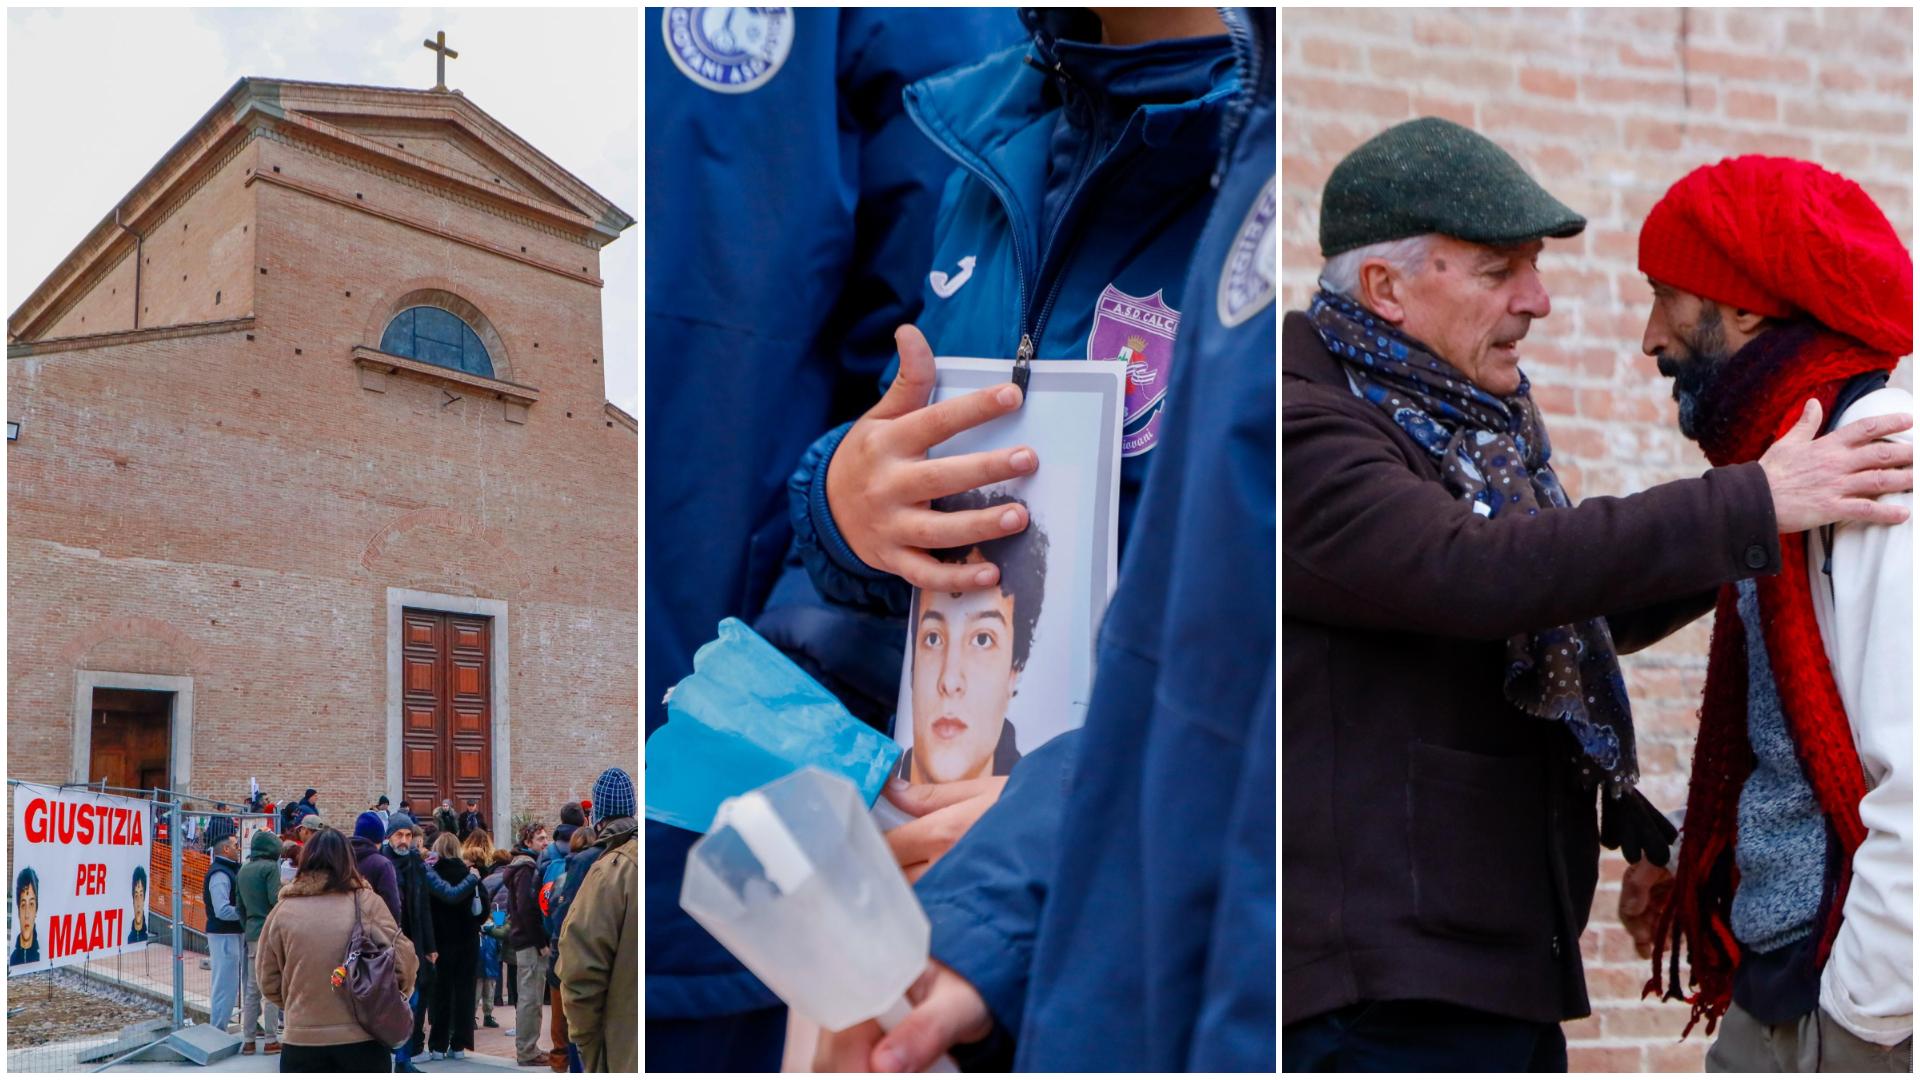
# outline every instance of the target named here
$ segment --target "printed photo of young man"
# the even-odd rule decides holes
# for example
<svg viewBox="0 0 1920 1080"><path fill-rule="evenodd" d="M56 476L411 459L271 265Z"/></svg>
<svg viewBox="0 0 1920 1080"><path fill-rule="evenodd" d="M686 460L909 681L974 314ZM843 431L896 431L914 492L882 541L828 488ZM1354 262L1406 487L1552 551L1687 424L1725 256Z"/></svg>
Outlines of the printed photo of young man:
<svg viewBox="0 0 1920 1080"><path fill-rule="evenodd" d="M15 942L9 956L8 967L37 963L41 960L40 943L37 933L38 893L39 886L38 877L33 868L21 868L16 879L15 902Z"/></svg>
<svg viewBox="0 0 1920 1080"><path fill-rule="evenodd" d="M1007 709L1025 669L1045 597L1048 539L1024 502L1006 492L975 490L935 501L936 508L948 512L988 509L1015 504L1029 510L1029 525L1019 533L967 547L932 551L933 556L947 563L991 562L1000 568L999 586L970 592L916 592L912 620L912 702L913 742L901 759L896 775L917 783L938 783L1008 774L1020 756Z"/></svg>

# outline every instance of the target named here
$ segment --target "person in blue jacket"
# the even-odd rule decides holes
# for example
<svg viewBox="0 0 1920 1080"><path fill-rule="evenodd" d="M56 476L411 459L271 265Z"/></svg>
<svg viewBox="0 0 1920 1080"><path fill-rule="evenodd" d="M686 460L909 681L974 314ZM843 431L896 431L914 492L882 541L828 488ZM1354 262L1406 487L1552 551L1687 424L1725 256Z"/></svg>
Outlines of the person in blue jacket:
<svg viewBox="0 0 1920 1080"><path fill-rule="evenodd" d="M940 184L952 166L905 118L900 94L907 82L980 57L1019 38L1011 11L896 11L770 8L655 8L647 24L646 558L646 728L649 735L666 720L661 700L724 616L757 616L790 543L783 484L793 462L817 432L873 402L875 378L891 356L891 327L916 316ZM677 906L685 855L697 834L647 822L647 1045L654 1069L748 1071L778 1068L785 1008Z"/></svg>
<svg viewBox="0 0 1920 1080"><path fill-rule="evenodd" d="M1190 304L1174 359L1172 398L1112 604L1103 622L1094 694L1085 726L1042 745L1016 768L1001 798L915 887L932 925L930 969L908 994L915 1010L885 1037L870 1023L823 1040L817 1070L919 1070L950 1048L965 1067L1032 1071L1274 1071L1276 1066L1275 424L1277 329L1275 306L1275 17L1272 9L1237 9L1229 20L1244 79L1225 116L1216 203L1193 257L1184 295Z"/></svg>
<svg viewBox="0 0 1920 1080"><path fill-rule="evenodd" d="M1041 466L1026 446L926 462L925 442L1017 409L1020 396L1002 385L926 408L934 354L1006 358L1051 359L1110 359L1092 355L1102 305L1120 298L1164 309L1175 330L1194 304L1184 291L1184 272L1214 195L1210 182L1220 122L1237 86L1233 55L1214 9L1021 9L1031 42L907 88L907 111L929 140L959 163L942 196L923 311L916 327L903 327L886 397L858 421L831 429L808 449L788 485L796 550L821 598L851 610L903 615L913 586L974 589L993 582L974 578L975 568L939 564L926 549L963 546L1024 529L1026 518L1007 528L994 510L948 515L917 507L927 499L1009 479ZM1133 430L1122 468L1120 531L1122 549L1165 408ZM775 641L818 660L814 640Z"/></svg>
<svg viewBox="0 0 1920 1080"><path fill-rule="evenodd" d="M1234 54L1216 9L1021 9L1031 40L973 65L911 85L905 94L910 118L959 165L942 195L922 317L897 332L898 358L882 400L857 421L830 430L807 449L788 486L798 569L786 572L755 629L839 695L850 710L883 731L891 730L913 586L965 592L999 584L997 565L943 563L931 551L969 548L1026 529L1028 515L996 508L941 512L933 500L1046 468L1027 445L927 461L924 451L950 435L1019 408L1020 390L1012 381L928 406L936 354L1006 358L1010 380L1018 359L1106 359L1112 321L1101 314L1121 302L1153 310L1168 333L1140 346L1163 386L1180 322L1199 297L1187 297L1185 270L1215 194L1211 181L1221 125L1239 86ZM932 861L997 797L1004 779L915 786L888 798L919 819L888 834L902 863ZM1121 553L1162 423L1180 402L1129 389L1117 517Z"/></svg>

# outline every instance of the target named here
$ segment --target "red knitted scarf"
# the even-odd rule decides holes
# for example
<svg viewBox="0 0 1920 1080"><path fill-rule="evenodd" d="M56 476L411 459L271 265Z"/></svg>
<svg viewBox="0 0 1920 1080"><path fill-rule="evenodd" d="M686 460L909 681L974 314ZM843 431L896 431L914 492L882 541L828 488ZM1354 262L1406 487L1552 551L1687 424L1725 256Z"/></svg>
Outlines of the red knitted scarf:
<svg viewBox="0 0 1920 1080"><path fill-rule="evenodd" d="M1683 840L1673 891L1657 925L1651 977L1642 994L1662 992L1662 957L1672 949L1663 998L1687 1000L1694 1008L1683 1039L1704 1016L1709 1036L1729 1005L1740 949L1731 931L1731 906L1738 879L1734 858L1739 796L1755 764L1747 732L1747 665L1744 624L1736 609L1737 589L1731 584L1721 587L1716 608L1699 734L1692 767ZM1804 534L1780 536L1781 573L1756 581L1764 637L1779 697L1804 775L1828 825L1831 868L1820 908L1818 962L1823 965L1839 928L1854 853L1866 834L1858 811L1866 781L1814 616ZM1734 358L1708 416L1712 429L1701 432L1702 447L1715 467L1753 461L1798 421L1807 398L1818 398L1827 416L1841 388L1854 374L1892 368L1897 360L1837 334L1801 331L1763 345L1763 336ZM1679 957L1684 945L1691 968L1692 997L1681 993Z"/></svg>

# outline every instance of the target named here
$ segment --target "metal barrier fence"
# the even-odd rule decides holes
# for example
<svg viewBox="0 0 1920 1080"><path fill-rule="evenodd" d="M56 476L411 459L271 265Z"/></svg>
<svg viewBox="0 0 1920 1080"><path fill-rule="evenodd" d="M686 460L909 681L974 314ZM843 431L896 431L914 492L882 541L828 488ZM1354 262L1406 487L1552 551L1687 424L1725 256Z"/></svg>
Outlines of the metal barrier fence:
<svg viewBox="0 0 1920 1080"><path fill-rule="evenodd" d="M215 800L163 789L137 790L71 784L45 786L145 799L149 807L148 922L145 946L21 976L7 976L7 1072L74 1072L99 1070L189 1024L207 1022L212 988L203 886L212 859L204 844L209 821L229 817L242 837L242 860L254 827L274 828L271 814L215 808ZM8 941L13 941L17 919L12 889L8 893ZM126 1028L148 1024L151 1029L117 1047ZM236 985L230 1024L238 1025L240 996ZM20 780L9 780L9 802Z"/></svg>

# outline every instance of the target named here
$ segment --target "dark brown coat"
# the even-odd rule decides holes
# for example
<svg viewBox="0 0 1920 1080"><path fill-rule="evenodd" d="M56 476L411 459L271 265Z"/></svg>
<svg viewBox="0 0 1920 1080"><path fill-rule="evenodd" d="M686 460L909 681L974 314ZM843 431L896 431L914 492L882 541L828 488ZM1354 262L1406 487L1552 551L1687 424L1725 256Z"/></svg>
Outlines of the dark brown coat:
<svg viewBox="0 0 1920 1080"><path fill-rule="evenodd" d="M1597 883L1596 791L1573 778L1579 747L1560 725L1519 713L1503 696L1504 639L1513 634L1606 614L1622 653L1645 647L1708 610L1714 587L1779 567L1769 486L1757 463L1719 470L1622 498L1591 498L1572 508L1488 520L1447 491L1433 461L1378 408L1358 398L1302 313L1286 315L1282 339L1283 1019L1287 1024L1362 1000L1437 999L1525 1020L1555 1022L1589 1013L1578 943Z"/></svg>

